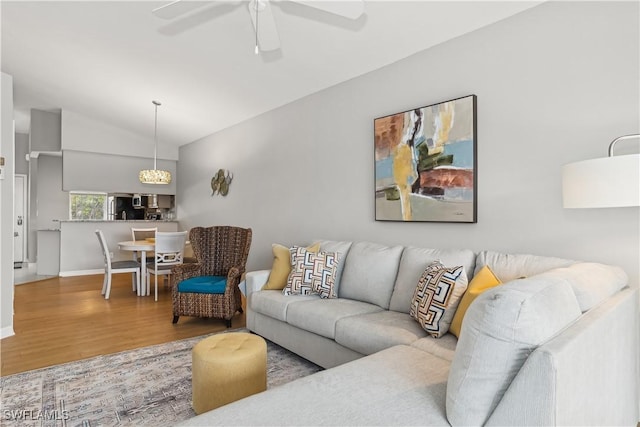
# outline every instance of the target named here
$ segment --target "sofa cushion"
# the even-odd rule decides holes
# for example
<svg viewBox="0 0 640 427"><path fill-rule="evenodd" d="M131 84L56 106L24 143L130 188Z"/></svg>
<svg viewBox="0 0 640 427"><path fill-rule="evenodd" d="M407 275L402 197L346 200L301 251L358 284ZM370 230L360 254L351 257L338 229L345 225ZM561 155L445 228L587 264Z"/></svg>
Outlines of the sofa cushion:
<svg viewBox="0 0 640 427"><path fill-rule="evenodd" d="M343 318L337 321L335 338L336 342L344 346L366 355L371 354L392 346L400 344L410 344L428 334L407 314L393 311L380 311L380 312L358 315Z"/></svg>
<svg viewBox="0 0 640 427"><path fill-rule="evenodd" d="M318 293L323 298L330 298L334 297L333 287L340 254L328 252L320 252L316 253L308 251L305 248L297 247L290 248L292 269L287 280L287 284L283 290L284 295L300 294L305 295Z"/></svg>
<svg viewBox="0 0 640 427"><path fill-rule="evenodd" d="M408 247L403 251L398 272L390 302L389 309L405 313L409 313L410 305L416 286L417 282L421 275L429 264L434 261L441 261L444 265L453 266L461 265L464 266L467 277L472 277L476 257L474 252L470 250L461 250L451 249L445 250Z"/></svg>
<svg viewBox="0 0 640 427"><path fill-rule="evenodd" d="M452 334L448 333L439 338L428 336L417 340L412 343L411 346L446 360L452 361L454 356L458 339Z"/></svg>
<svg viewBox="0 0 640 427"><path fill-rule="evenodd" d="M286 322L287 307L291 304L295 302L310 300L319 300L319 295L294 295L286 296L279 290L264 290L262 291L251 293L248 298L248 304L253 311L273 318L281 321Z"/></svg>
<svg viewBox="0 0 640 427"><path fill-rule="evenodd" d="M577 263L567 267L554 269L539 275L542 277L559 277L565 279L571 286L575 294L582 312L585 312L603 301L627 285L628 281L628 275L619 267L595 263Z"/></svg>
<svg viewBox="0 0 640 427"><path fill-rule="evenodd" d="M459 337L464 316L469 306L481 293L502 283L495 275L488 266L484 266L473 278L470 282L468 287L463 296L457 308L449 329L450 332L457 337Z"/></svg>
<svg viewBox="0 0 640 427"><path fill-rule="evenodd" d="M338 266L334 283L334 296L337 297L339 290L341 279L343 272L346 258L350 248L353 242L321 240L315 243L320 243L320 250L324 252L335 252L340 254L340 259L341 261Z"/></svg>
<svg viewBox="0 0 640 427"><path fill-rule="evenodd" d="M410 316L417 320L424 330L433 337L440 337L447 332L461 298L468 284L463 266L446 267L437 261L433 261L425 270L418 281L414 296L411 301Z"/></svg>
<svg viewBox="0 0 640 427"><path fill-rule="evenodd" d="M290 248L277 244L272 244L272 250L274 258L271 270L267 282L262 289L269 290L275 290L273 289L282 290L286 285L288 276L291 270ZM318 252L319 248L319 244L314 244L305 248L311 252Z"/></svg>
<svg viewBox="0 0 640 427"><path fill-rule="evenodd" d="M335 299L319 299L296 302L287 306L287 310L286 321L291 325L322 336L333 339L335 338L336 323L341 319L345 317L361 314L382 311L379 306L363 302L340 298Z"/></svg>
<svg viewBox="0 0 640 427"><path fill-rule="evenodd" d="M491 289L480 295L468 309L452 363L447 386L447 418L452 425L483 425L500 401L505 391L530 354L535 348L551 338L580 316L581 312L571 286L562 278L534 276L526 279L517 280Z"/></svg>
<svg viewBox="0 0 640 427"><path fill-rule="evenodd" d="M566 267L572 264L576 263L576 261L559 258L524 254L508 254L491 251L481 251L476 258L474 276L487 264L497 277L504 283L517 279L533 276L555 268Z"/></svg>
<svg viewBox="0 0 640 427"><path fill-rule="evenodd" d="M352 245L347 256L339 290L339 297L375 304L385 309L389 309L389 304L403 248L402 246L395 246L391 247L369 242L357 242Z"/></svg>
<svg viewBox="0 0 640 427"><path fill-rule="evenodd" d="M449 362L429 355L409 346L395 346L378 353L288 383L223 406L190 419L179 425L186 426L247 426L259 424L266 426L373 426L439 426L448 425L444 409L446 380L448 373Z"/></svg>

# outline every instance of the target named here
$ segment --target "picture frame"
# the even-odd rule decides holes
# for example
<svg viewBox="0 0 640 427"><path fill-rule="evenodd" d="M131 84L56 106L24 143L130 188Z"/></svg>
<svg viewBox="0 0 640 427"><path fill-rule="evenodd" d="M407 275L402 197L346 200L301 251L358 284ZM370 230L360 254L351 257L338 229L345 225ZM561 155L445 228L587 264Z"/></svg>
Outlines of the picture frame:
<svg viewBox="0 0 640 427"><path fill-rule="evenodd" d="M374 121L375 221L473 223L477 223L477 95L469 95L373 119Z"/></svg>

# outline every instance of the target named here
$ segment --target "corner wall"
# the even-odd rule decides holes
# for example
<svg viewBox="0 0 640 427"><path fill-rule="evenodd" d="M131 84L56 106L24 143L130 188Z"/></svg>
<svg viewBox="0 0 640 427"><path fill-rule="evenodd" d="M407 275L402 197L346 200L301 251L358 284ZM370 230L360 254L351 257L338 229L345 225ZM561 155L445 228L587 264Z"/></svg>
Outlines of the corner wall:
<svg viewBox="0 0 640 427"><path fill-rule="evenodd" d="M0 180L0 319L0 338L14 335L13 324L13 297L14 293L13 246L14 188L14 152L15 148L13 114L13 77L2 72L1 77L1 90L0 155L5 158L4 179Z"/></svg>
<svg viewBox="0 0 640 427"><path fill-rule="evenodd" d="M315 239L362 240L437 248L456 247L539 254L622 265L637 286L639 275L639 208L567 210L561 207L561 166L570 162L606 156L609 142L617 136L640 131L639 8L638 2L549 2L497 23L432 48L391 65L320 92L180 148L178 171L178 212L182 230L198 225L231 224L253 227L254 235L248 269L268 268L271 263L271 243L305 243ZM478 95L478 224L374 222L373 118L470 94ZM235 173L228 197L210 196L210 179L219 167Z"/></svg>

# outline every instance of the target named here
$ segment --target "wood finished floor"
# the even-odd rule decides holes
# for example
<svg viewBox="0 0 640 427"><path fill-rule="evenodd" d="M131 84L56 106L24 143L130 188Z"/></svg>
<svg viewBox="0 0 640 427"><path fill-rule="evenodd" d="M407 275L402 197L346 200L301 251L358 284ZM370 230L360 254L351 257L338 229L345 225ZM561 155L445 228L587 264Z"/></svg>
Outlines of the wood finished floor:
<svg viewBox="0 0 640 427"><path fill-rule="evenodd" d="M177 325L172 324L171 292L160 285L158 301L154 301L153 293L148 297L137 297L132 291L130 274L118 274L113 276L113 281L110 299L106 301L101 294L103 275L56 278L15 286L14 311L14 335L0 340L0 372L2 376L53 365L177 340L226 330L224 320L181 317ZM237 314L233 320L232 328L245 327L245 314Z"/></svg>

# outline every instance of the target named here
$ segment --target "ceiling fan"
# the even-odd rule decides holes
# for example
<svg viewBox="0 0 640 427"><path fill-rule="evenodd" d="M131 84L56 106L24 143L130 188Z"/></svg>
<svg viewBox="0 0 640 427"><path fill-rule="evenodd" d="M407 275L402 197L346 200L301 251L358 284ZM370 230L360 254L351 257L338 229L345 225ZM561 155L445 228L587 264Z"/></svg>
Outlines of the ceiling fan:
<svg viewBox="0 0 640 427"><path fill-rule="evenodd" d="M279 49L280 43L275 21L272 13L271 4L283 0L249 0L247 5L249 14L251 18L255 32L255 53L258 54L262 51L269 51ZM329 13L353 20L357 19L364 13L364 0L285 0L291 2L305 5ZM194 2L179 0L174 0L167 4L153 9L153 14L164 19L173 19L186 12L207 3L203 2Z"/></svg>

